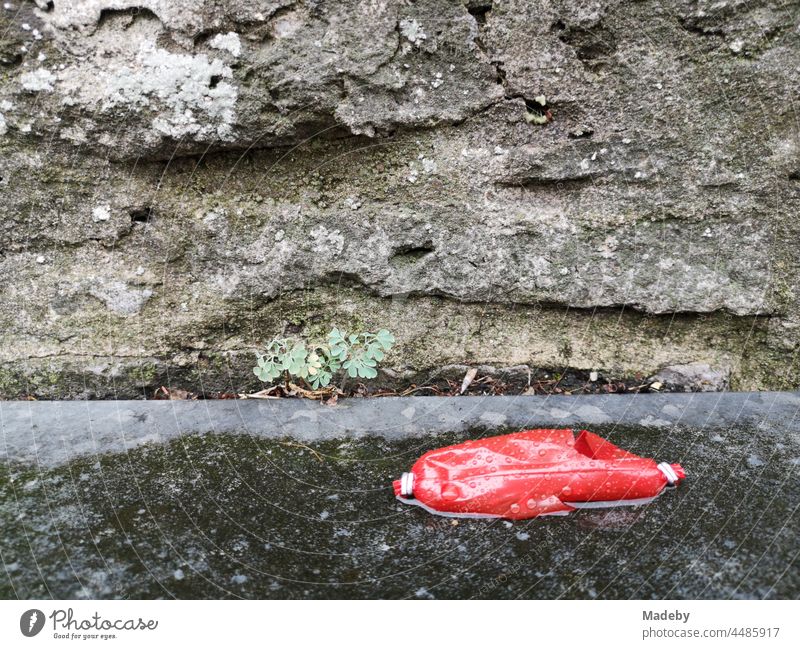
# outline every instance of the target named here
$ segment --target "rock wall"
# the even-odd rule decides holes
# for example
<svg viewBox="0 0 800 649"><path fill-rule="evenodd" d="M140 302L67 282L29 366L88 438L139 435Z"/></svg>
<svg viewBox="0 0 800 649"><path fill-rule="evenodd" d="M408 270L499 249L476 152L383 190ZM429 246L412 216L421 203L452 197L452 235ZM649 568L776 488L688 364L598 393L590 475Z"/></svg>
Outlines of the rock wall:
<svg viewBox="0 0 800 649"><path fill-rule="evenodd" d="M591 369L612 375L653 374L665 365L699 362L728 374L733 388L795 388L798 383L798 275L800 148L797 95L800 84L800 12L794 3L755 1L418 0L325 1L147 0L11 0L0 11L0 396L70 397L138 396L162 383L208 390L244 389L255 380L248 371L257 345L282 331L311 336L333 325L391 328L398 340L382 379L403 382L453 364Z"/></svg>

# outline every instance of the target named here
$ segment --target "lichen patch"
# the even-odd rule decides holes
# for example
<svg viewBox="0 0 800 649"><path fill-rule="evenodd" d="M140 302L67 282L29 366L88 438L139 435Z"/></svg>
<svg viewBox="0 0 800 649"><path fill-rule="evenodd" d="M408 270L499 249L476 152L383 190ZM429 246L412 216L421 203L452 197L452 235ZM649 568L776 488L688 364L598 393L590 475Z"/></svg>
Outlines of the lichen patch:
<svg viewBox="0 0 800 649"><path fill-rule="evenodd" d="M141 44L133 62L126 64L118 63L102 70L94 83L85 83L86 70L75 68L66 70L64 75L70 82L71 90L64 100L68 104L80 103L90 109L99 106L101 113L126 108L136 112L149 108L155 113L150 125L157 134L177 139L189 137L199 140L215 139L232 140L238 89L231 81L232 70L219 59L209 59L206 54L191 55L174 53L159 47L152 41L146 41Z"/></svg>
<svg viewBox="0 0 800 649"><path fill-rule="evenodd" d="M239 57L241 54L241 42L238 34L234 32L229 32L226 34L216 34L209 42L209 46L213 48L226 51L235 57Z"/></svg>

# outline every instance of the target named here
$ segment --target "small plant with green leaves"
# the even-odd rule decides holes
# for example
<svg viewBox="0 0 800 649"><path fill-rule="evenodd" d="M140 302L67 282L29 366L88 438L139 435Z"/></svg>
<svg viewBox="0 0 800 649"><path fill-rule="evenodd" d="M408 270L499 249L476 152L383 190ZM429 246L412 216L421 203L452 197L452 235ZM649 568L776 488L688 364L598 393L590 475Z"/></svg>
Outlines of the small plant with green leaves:
<svg viewBox="0 0 800 649"><path fill-rule="evenodd" d="M371 379L377 376L377 364L384 359L386 353L396 341L391 333L384 329L374 333L347 334L334 327L324 343L309 345L302 341L277 337L270 341L263 352L257 355L257 365L252 370L261 381L271 384L283 376L285 386L289 388L291 378L300 379L316 390L327 388L337 371L344 369L349 377Z"/></svg>

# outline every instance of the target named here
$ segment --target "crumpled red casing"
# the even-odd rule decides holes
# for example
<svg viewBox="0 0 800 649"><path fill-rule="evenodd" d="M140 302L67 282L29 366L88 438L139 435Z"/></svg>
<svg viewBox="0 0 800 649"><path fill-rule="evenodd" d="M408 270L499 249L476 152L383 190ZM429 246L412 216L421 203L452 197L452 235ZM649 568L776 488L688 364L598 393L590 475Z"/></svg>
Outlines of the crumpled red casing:
<svg viewBox="0 0 800 649"><path fill-rule="evenodd" d="M661 463L629 453L589 431L581 430L576 437L572 429L537 429L471 441L431 451L423 455L403 477L393 483L395 494L402 502L421 506L432 513L449 516L524 519L545 515L564 514L579 508L643 504L658 496L669 485L677 485L686 477L681 465Z"/></svg>

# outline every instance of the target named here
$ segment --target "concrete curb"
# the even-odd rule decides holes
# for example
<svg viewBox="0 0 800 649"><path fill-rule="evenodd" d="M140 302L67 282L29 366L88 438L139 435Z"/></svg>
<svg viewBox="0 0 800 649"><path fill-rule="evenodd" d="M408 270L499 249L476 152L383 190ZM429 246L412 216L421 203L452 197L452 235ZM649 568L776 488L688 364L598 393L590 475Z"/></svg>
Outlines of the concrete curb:
<svg viewBox="0 0 800 649"><path fill-rule="evenodd" d="M55 466L80 456L123 451L148 442L165 442L187 434L241 433L270 438L288 437L306 441L351 436L377 435L390 439L480 428L576 427L598 425L631 425L662 429L678 426L717 430L743 426L764 430L773 429L781 435L800 435L800 392L761 392L757 393L715 393L619 395L466 397L417 397L344 400L332 407L305 400L133 401L0 402L0 460Z"/></svg>

